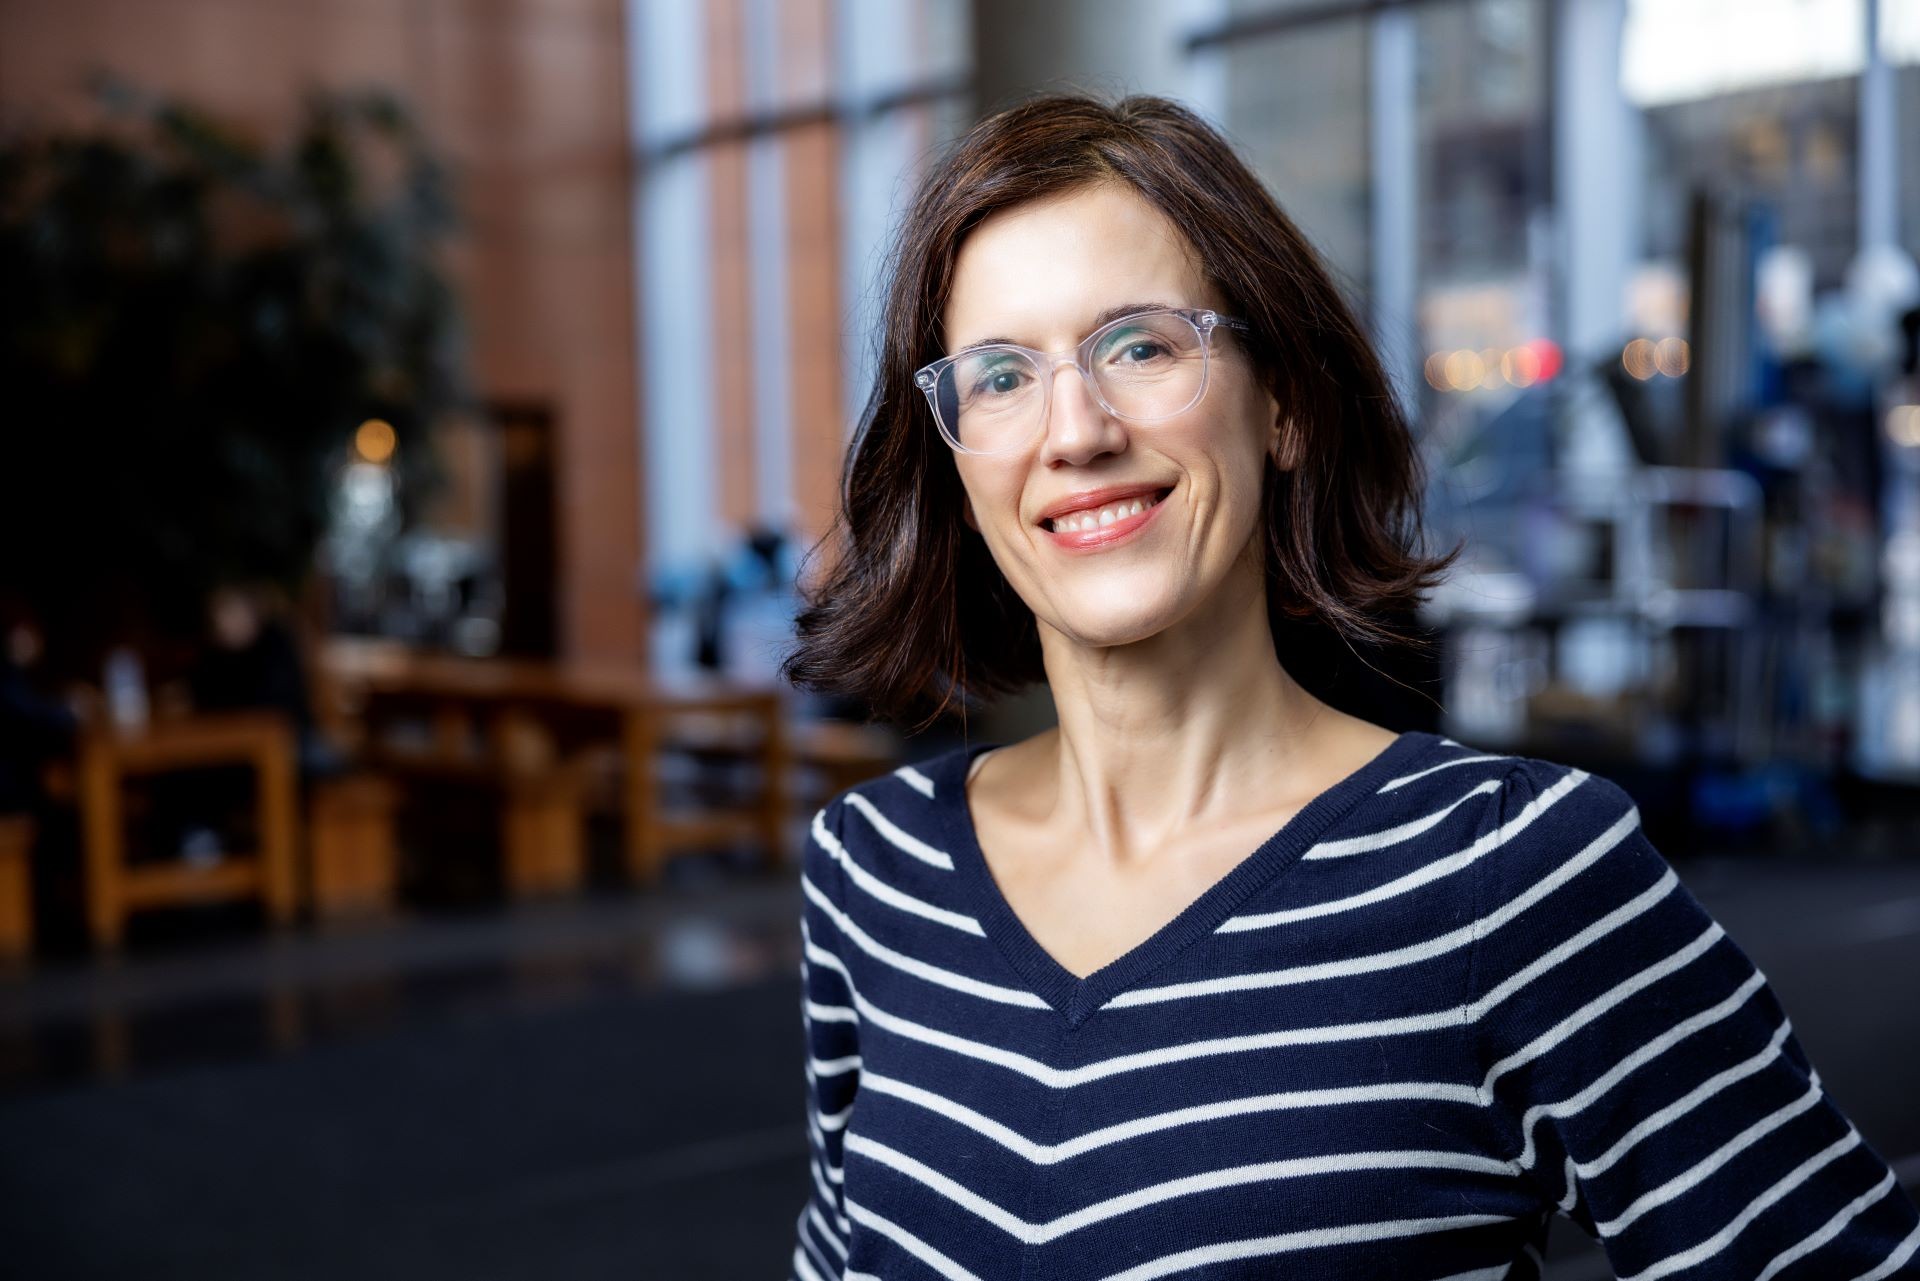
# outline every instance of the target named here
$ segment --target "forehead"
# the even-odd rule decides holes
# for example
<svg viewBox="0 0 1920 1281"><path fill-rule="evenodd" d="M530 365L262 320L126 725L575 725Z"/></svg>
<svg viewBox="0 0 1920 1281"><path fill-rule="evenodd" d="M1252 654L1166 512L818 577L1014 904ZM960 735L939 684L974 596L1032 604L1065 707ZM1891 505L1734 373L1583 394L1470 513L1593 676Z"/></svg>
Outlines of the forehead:
<svg viewBox="0 0 1920 1281"><path fill-rule="evenodd" d="M1001 210L983 221L962 243L943 317L943 336L947 351L987 340L1007 340L1048 349L1070 345L1090 330L1099 314L1116 305L1148 301L1183 307L1216 305L1190 242L1157 207L1122 183L1104 183Z"/></svg>

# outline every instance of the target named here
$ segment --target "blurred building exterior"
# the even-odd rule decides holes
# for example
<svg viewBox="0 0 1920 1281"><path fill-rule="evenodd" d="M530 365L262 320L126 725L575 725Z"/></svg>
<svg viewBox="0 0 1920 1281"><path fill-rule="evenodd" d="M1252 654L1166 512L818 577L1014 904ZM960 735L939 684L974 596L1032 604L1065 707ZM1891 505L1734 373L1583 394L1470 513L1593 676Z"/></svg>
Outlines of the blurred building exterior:
<svg viewBox="0 0 1920 1281"><path fill-rule="evenodd" d="M1428 612L1448 641L1440 711L1448 729L1489 742L1575 747L1656 761L1691 755L1749 764L1777 756L1892 775L1920 771L1920 690L1900 604L1883 612L1884 575L1907 573L1912 479L1896 318L1913 301L1919 205L1920 8L1913 0L1059 0L1036 6L1001 0L178 0L0 0L0 106L11 120L86 120L85 73L100 67L268 134L291 118L306 86L379 84L399 91L446 154L466 217L456 256L487 430L445 428L452 491L417 528L396 529L373 466L342 482L361 542L336 541L337 577L381 547L409 587L343 591L333 623L465 650L552 654L767 676L790 626L798 557L827 531L847 443L870 389L887 250L906 199L931 155L978 114L1043 87L1168 93L1221 124L1324 253L1372 328L1405 397L1433 475L1429 521L1437 542L1466 535L1471 553ZM1001 709L1008 734L1048 718L1044 690Z"/></svg>
<svg viewBox="0 0 1920 1281"><path fill-rule="evenodd" d="M639 651L644 627L636 402L632 234L626 102L628 70L624 15L618 0L468 4L418 0L78 0L7 0L0 4L0 114L21 125L83 123L99 114L88 91L89 76L104 70L147 90L188 101L265 138L290 129L311 88L390 88L409 104L455 175L465 228L454 254L481 392L490 399L547 406L560 433L557 628L567 652L584 657L628 657Z"/></svg>
<svg viewBox="0 0 1920 1281"><path fill-rule="evenodd" d="M653 1251L674 1276L741 1276L783 1256L805 1165L797 1060L768 1028L794 1032L798 846L822 798L940 744L856 724L861 708L795 699L774 677L797 606L801 557L830 527L846 450L872 389L888 253L909 197L937 151L986 112L1045 88L1167 94L1219 124L1325 255L1386 357L1428 468L1431 542L1469 550L1418 619L1439 640L1436 684L1365 712L1593 770L1632 790L1654 837L1763 955L1820 1060L1911 1190L1920 1179L1920 1116L1900 1065L1920 1053L1920 1024L1873 979L1911 972L1920 923L1913 839L1920 747L1920 0L0 0L0 133L120 128L88 83L98 71L266 140L297 130L309 90L384 89L408 105L450 176L460 217L450 256L476 395L432 430L446 488L417 505L394 458L415 445L381 417L341 421L314 597L294 608L242 581L184 606L208 615L184 694L141 668L138 636L69 677L0 548L0 947L0 1133L0 1201L24 1205L25 1260L98 1254L97 1275L152 1275L151 1259L307 1260L310 1275L358 1274L405 1257L416 1275L592 1275ZM966 733L1005 742L1051 721L1044 687L973 716ZM163 796L156 759L185 773L217 759L261 785ZM103 848L160 891L98 915ZM234 1071L90 1093L67 1084L213 1061ZM366 1036L366 1055L306 1055L315 1042ZM396 1132L421 1135L424 1164L393 1160ZM112 1205L142 1230L99 1230ZM660 1055L663 1026L693 1049Z"/></svg>

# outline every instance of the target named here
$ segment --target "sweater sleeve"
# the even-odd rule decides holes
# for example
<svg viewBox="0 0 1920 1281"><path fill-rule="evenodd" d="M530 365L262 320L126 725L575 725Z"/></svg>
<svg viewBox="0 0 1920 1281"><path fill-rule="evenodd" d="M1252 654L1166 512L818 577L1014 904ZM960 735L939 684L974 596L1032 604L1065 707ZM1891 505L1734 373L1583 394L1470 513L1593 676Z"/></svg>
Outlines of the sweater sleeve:
<svg viewBox="0 0 1920 1281"><path fill-rule="evenodd" d="M1623 788L1599 776L1528 757L1504 778L1490 849L1475 863L1476 937L1470 966L1468 1020L1478 1058L1482 1099L1518 1173L1537 1188L1543 1211L1555 1206L1601 1244L1621 1281L1881 1280L1920 1277L1920 1216L1891 1171L1827 1093L1772 988L1742 949L1703 908L1643 833L1637 808Z"/></svg>
<svg viewBox="0 0 1920 1281"><path fill-rule="evenodd" d="M801 964L803 1055L810 1190L797 1222L797 1240L791 1260L791 1281L837 1281L845 1275L849 1231L842 1181L843 1139L860 1075L858 1020L840 920L844 874L838 860L843 854L839 839L843 800L837 798L813 817L802 860Z"/></svg>

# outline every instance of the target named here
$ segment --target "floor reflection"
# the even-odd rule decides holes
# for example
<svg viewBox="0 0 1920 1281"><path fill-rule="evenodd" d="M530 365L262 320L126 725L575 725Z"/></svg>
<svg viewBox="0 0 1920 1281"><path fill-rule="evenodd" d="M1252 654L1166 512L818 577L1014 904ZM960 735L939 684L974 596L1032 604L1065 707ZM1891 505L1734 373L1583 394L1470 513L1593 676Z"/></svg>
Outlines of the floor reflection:
<svg viewBox="0 0 1920 1281"><path fill-rule="evenodd" d="M131 1077L198 1064L293 1054L330 1042L451 1018L564 1007L603 996L723 990L797 973L799 894L791 879L716 860L715 865L670 876L661 888L643 897L615 890L573 900L450 914L415 912L342 930L304 929L273 937L234 922L217 941L187 945L133 941L123 956L49 963L0 978L0 1094Z"/></svg>

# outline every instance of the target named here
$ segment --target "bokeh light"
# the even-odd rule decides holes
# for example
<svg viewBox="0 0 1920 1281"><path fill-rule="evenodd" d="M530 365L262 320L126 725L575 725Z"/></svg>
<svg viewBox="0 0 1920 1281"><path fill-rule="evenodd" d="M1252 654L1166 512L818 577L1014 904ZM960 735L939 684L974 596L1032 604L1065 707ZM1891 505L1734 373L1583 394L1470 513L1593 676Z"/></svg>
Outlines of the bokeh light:
<svg viewBox="0 0 1920 1281"><path fill-rule="evenodd" d="M354 438L354 448L360 458L370 463L381 464L387 463L395 452L397 438L393 427L385 420L376 418L366 420L357 428Z"/></svg>
<svg viewBox="0 0 1920 1281"><path fill-rule="evenodd" d="M1920 448L1920 404L1904 404L1893 407L1888 413L1886 423L1887 436L1896 444L1908 448Z"/></svg>
<svg viewBox="0 0 1920 1281"><path fill-rule="evenodd" d="M1645 381L1652 378L1658 370L1656 359L1656 346L1650 339L1636 338L1628 343L1622 351L1622 366L1630 376L1638 380Z"/></svg>
<svg viewBox="0 0 1920 1281"><path fill-rule="evenodd" d="M1669 377L1680 377L1686 373L1690 365L1690 349L1686 340L1676 337L1667 337L1656 343L1654 359L1659 372Z"/></svg>

